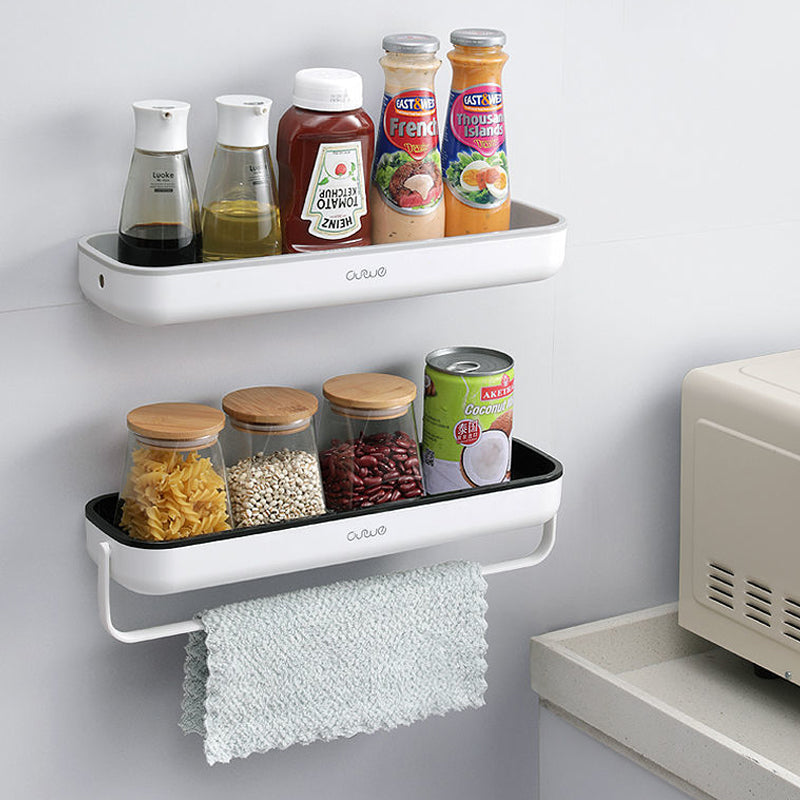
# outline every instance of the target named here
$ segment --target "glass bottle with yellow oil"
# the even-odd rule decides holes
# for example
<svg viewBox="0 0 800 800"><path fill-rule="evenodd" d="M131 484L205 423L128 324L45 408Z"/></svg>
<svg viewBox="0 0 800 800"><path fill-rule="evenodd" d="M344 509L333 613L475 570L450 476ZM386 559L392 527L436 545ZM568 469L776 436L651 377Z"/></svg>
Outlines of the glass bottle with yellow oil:
<svg viewBox="0 0 800 800"><path fill-rule="evenodd" d="M272 101L268 98L248 95L226 95L216 98L218 119L217 140L204 195L201 223L203 235L203 261L215 261L281 254L281 233L278 206L276 200L274 173L269 146L268 123Z"/></svg>

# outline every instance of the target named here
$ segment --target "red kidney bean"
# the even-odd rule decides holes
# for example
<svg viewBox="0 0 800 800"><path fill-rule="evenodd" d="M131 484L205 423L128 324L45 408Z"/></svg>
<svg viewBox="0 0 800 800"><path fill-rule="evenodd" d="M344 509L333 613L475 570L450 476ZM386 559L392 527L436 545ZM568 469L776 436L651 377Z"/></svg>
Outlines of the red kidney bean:
<svg viewBox="0 0 800 800"><path fill-rule="evenodd" d="M402 430L391 433L378 433L349 442L334 441L328 449L319 455L327 507L331 510L346 510L367 507L393 501L422 496L423 492L416 442Z"/></svg>

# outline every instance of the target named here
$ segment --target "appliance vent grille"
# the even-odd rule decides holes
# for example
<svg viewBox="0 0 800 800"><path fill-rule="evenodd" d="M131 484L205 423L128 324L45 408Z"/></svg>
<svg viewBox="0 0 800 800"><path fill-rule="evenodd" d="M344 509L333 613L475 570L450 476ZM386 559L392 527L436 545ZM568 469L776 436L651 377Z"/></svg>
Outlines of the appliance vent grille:
<svg viewBox="0 0 800 800"><path fill-rule="evenodd" d="M772 614L772 590L763 584L752 580L746 580L744 594L745 616L750 619L762 625L770 627Z"/></svg>
<svg viewBox="0 0 800 800"><path fill-rule="evenodd" d="M734 574L731 570L711 561L708 565L708 599L732 611L734 610Z"/></svg>
<svg viewBox="0 0 800 800"><path fill-rule="evenodd" d="M774 603L772 590L764 581L747 578L741 578L731 569L718 562L708 562L707 598L717 606L721 606L731 612L739 612L749 621L768 628L773 628ZM800 644L800 600L792 603L787 602L787 607L794 608L794 615L790 615L790 624L785 623L788 630L787 636L795 637Z"/></svg>
<svg viewBox="0 0 800 800"><path fill-rule="evenodd" d="M772 627L772 590L763 583L758 581L747 579L744 583L744 613L745 617L763 626Z"/></svg>
<svg viewBox="0 0 800 800"><path fill-rule="evenodd" d="M785 596L784 601L783 635L800 645L800 601Z"/></svg>

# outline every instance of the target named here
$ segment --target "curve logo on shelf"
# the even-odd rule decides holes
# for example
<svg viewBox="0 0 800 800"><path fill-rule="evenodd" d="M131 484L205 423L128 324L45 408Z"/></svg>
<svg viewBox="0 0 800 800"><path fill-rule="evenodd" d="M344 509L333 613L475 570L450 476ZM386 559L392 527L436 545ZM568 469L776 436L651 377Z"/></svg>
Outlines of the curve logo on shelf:
<svg viewBox="0 0 800 800"><path fill-rule="evenodd" d="M348 270L345 276L348 281L356 281L383 278L389 273L386 267L381 266L381 267L371 270L365 269L357 270Z"/></svg>
<svg viewBox="0 0 800 800"><path fill-rule="evenodd" d="M387 527L382 525L373 529L351 530L347 533L346 539L351 542L385 535L387 532Z"/></svg>

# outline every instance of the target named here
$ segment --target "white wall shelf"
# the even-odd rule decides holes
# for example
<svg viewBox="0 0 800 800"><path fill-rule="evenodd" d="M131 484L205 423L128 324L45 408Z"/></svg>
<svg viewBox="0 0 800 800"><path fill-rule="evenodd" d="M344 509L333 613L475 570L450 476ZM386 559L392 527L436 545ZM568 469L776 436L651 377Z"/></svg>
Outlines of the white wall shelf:
<svg viewBox="0 0 800 800"><path fill-rule="evenodd" d="M530 566L544 560L554 545L556 516L561 498L562 467L554 458L515 439L512 460L512 478L508 483L396 502L357 511L327 514L319 517L163 543L137 542L113 524L117 494L102 495L86 505L86 543L91 558L98 564L98 593L102 625L116 638L129 643L192 631L194 623L177 623L143 631L119 632L111 621L108 583L112 579L130 590L144 594L163 595L366 559L452 542L484 534L541 525L545 528L536 549L527 556L484 566L484 575Z"/></svg>
<svg viewBox="0 0 800 800"><path fill-rule="evenodd" d="M564 262L567 222L561 217L519 202L512 202L511 228L506 231L433 240L334 250L312 255L296 254L159 268L129 266L116 261L116 233L101 233L82 238L78 245L79 284L86 299L123 321L143 325L158 325L377 301L537 281L551 277Z"/></svg>

